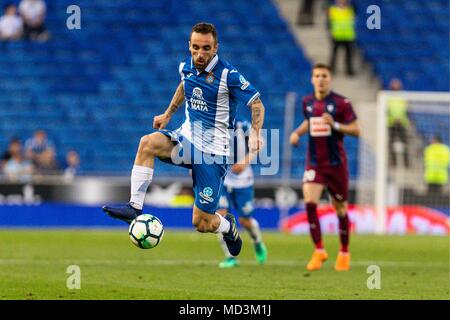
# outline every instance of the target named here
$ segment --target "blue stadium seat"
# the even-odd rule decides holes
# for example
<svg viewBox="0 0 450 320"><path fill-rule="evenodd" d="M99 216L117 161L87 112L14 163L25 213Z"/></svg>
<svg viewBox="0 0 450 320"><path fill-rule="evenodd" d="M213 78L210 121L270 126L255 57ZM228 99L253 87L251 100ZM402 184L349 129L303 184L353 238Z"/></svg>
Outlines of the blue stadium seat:
<svg viewBox="0 0 450 320"><path fill-rule="evenodd" d="M449 2L445 0L435 0L425 3L419 0L401 1L391 1L359 0L357 6L357 15L362 17L366 15L365 10L369 5L375 4L382 8L382 30L368 30L364 19L359 19L357 25L357 43L363 52L364 58L373 65L375 71L383 81L383 86L386 88L391 78L397 77L404 81L405 90L432 91L449 91L448 80L440 81L428 81L435 76L436 66L440 69L440 73L448 75L450 71L448 62L449 44L448 32L449 28ZM417 64L418 60L434 58L435 63ZM422 81L416 76L411 76L411 72L422 72Z"/></svg>

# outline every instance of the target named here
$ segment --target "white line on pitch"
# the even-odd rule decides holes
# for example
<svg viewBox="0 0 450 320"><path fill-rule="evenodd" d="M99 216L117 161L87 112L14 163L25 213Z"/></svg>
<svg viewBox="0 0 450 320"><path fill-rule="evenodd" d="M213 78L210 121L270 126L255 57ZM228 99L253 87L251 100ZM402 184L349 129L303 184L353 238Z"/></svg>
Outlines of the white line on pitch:
<svg viewBox="0 0 450 320"><path fill-rule="evenodd" d="M42 265L63 264L96 265L134 265L138 264L157 265L217 265L219 260L171 259L135 259L131 260L95 259L75 259L71 260L67 259L49 260L15 259L0 259L0 265ZM352 261L350 265L357 266L363 266L376 265L390 267L449 267L449 263L441 262L429 262L407 261L377 261ZM307 261L279 260L268 260L265 265L272 266L276 266L287 267L291 266L295 267L302 266L307 263ZM257 265L257 261L241 260L241 265Z"/></svg>

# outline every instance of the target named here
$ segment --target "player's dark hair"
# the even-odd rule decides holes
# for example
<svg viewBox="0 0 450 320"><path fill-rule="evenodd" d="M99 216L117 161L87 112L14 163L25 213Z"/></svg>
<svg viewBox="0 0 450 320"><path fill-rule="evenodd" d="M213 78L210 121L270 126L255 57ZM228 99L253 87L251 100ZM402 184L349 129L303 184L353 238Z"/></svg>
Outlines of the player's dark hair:
<svg viewBox="0 0 450 320"><path fill-rule="evenodd" d="M440 135L436 134L433 136L433 139L439 143L443 142L442 141L442 139Z"/></svg>
<svg viewBox="0 0 450 320"><path fill-rule="evenodd" d="M211 33L216 43L218 42L217 35L217 31L214 25L210 23L201 22L194 25L191 31L190 38L192 35L192 33L197 32L195 33L207 34Z"/></svg>
<svg viewBox="0 0 450 320"><path fill-rule="evenodd" d="M332 74L332 70L330 66L324 63L317 63L313 65L312 70L313 71L315 69L325 69L329 71L330 73L331 74Z"/></svg>

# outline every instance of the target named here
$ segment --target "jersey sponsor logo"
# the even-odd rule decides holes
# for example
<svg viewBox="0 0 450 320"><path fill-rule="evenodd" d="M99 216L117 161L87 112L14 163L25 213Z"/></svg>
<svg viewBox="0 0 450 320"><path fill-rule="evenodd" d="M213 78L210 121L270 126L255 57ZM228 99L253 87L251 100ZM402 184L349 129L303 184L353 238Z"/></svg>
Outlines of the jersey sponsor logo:
<svg viewBox="0 0 450 320"><path fill-rule="evenodd" d="M309 105L306 107L306 109L308 113L312 113L313 109L313 107Z"/></svg>
<svg viewBox="0 0 450 320"><path fill-rule="evenodd" d="M191 106L192 109L206 112L208 111L208 106L206 102L203 97L203 93L201 88L197 87L196 86L193 90L192 96L190 100Z"/></svg>
<svg viewBox="0 0 450 320"><path fill-rule="evenodd" d="M199 193L200 197L207 201L208 202L213 202L214 200L215 199L211 197L213 194L213 189L210 187L205 187L202 192ZM202 202L202 200L200 200L200 203L205 203L207 202Z"/></svg>
<svg viewBox="0 0 450 320"><path fill-rule="evenodd" d="M307 170L304 172L303 181L303 182L314 181L316 176L316 173L314 169L309 169L311 170Z"/></svg>
<svg viewBox="0 0 450 320"><path fill-rule="evenodd" d="M313 137L319 137L330 136L331 134L331 126L325 122L325 120L321 117L312 117L309 119L310 135Z"/></svg>
<svg viewBox="0 0 450 320"><path fill-rule="evenodd" d="M239 78L239 79L242 85L241 88L241 90L245 90L250 84L241 74Z"/></svg>
<svg viewBox="0 0 450 320"><path fill-rule="evenodd" d="M230 74L235 73L238 71L234 69L230 71Z"/></svg>

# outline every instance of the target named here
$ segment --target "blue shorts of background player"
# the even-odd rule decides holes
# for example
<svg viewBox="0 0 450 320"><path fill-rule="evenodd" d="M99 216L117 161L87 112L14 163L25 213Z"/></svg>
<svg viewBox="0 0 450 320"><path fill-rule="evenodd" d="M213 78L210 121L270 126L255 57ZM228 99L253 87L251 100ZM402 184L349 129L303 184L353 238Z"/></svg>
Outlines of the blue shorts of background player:
<svg viewBox="0 0 450 320"><path fill-rule="evenodd" d="M267 259L267 250L262 240L262 237L258 221L253 217L254 209L254 190L253 186L238 188L233 188L225 185L222 190L222 195L220 199L218 213L224 215L232 211L238 214L240 224L248 231L253 242L256 259L259 264L264 264ZM218 264L220 268L232 268L238 266L239 264L238 260L229 253L221 235L219 233L218 237L226 258Z"/></svg>
<svg viewBox="0 0 450 320"><path fill-rule="evenodd" d="M253 200L254 198L254 190L253 186L246 187L242 188L235 188L224 186L222 190L222 195L220 199L219 205L219 209L225 209L229 212L233 211L236 212L239 217L248 218L252 217L254 210Z"/></svg>

